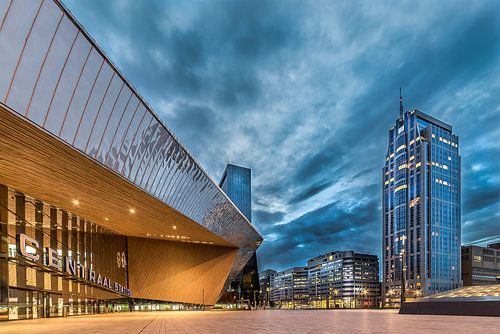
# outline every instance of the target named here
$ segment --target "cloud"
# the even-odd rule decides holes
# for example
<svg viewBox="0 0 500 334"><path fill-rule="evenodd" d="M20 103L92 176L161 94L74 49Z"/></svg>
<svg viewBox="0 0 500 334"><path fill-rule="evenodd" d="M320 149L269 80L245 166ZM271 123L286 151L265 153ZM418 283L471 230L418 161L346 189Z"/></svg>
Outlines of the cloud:
<svg viewBox="0 0 500 334"><path fill-rule="evenodd" d="M451 124L459 136L462 159L463 241L485 243L498 235L500 188L498 155L500 151L500 8L499 2L427 1L405 1L388 4L378 2L282 1L144 1L122 0L116 2L63 0L120 69L212 176L217 180L228 162L252 167L253 173L253 219L266 240L258 252L261 269L303 265L307 259L324 252L340 249L352 249L380 254L381 171L387 147L387 131L398 115L399 87L403 87L405 109L417 108Z"/></svg>

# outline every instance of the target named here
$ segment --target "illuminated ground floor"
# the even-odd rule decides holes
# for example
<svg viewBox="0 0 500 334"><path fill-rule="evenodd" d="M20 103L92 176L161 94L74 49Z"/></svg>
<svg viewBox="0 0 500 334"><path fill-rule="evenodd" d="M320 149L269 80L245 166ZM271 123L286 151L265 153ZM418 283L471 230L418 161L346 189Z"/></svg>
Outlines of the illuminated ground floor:
<svg viewBox="0 0 500 334"><path fill-rule="evenodd" d="M392 333L401 333L403 328L405 333L492 333L497 331L500 324L500 318L483 317L400 315L394 310L273 310L269 311L219 311L151 312L119 313L81 317L42 319L9 322L3 323L0 327L0 333L61 333L72 332L76 329L82 333L255 333Z"/></svg>
<svg viewBox="0 0 500 334"><path fill-rule="evenodd" d="M128 267L130 242L127 236L116 233L102 226L66 210L61 209L0 184L0 321L11 320L25 320L136 311L170 311L203 309L203 304L178 301L172 302L162 300L157 292L151 299L145 298L129 288L130 277L135 275L139 282L145 277L140 270L130 271ZM208 287L200 292L202 299L211 291ZM139 260L148 259L148 253L138 258ZM169 261L170 266L175 265L175 261Z"/></svg>

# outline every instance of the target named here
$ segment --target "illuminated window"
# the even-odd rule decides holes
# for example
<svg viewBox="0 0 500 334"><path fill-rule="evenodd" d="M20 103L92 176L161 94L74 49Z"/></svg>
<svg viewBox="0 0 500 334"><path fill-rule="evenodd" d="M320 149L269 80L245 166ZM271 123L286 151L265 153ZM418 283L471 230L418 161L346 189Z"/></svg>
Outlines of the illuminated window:
<svg viewBox="0 0 500 334"><path fill-rule="evenodd" d="M404 143L403 145L399 146L396 151L397 152L398 152L403 149L407 147L406 146Z"/></svg>
<svg viewBox="0 0 500 334"><path fill-rule="evenodd" d="M402 185L398 187L394 190L395 193L399 191L399 190L406 189L407 187L407 185Z"/></svg>
<svg viewBox="0 0 500 334"><path fill-rule="evenodd" d="M398 168L398 170L400 170L408 167L407 164L402 164L404 165L400 165Z"/></svg>
<svg viewBox="0 0 500 334"><path fill-rule="evenodd" d="M419 162L416 164L416 168L420 167L421 166L421 162Z"/></svg>
<svg viewBox="0 0 500 334"><path fill-rule="evenodd" d="M435 134L433 132L432 134L432 138L436 138Z"/></svg>
<svg viewBox="0 0 500 334"><path fill-rule="evenodd" d="M412 145L414 144L415 140L411 140L409 144Z"/></svg>
<svg viewBox="0 0 500 334"><path fill-rule="evenodd" d="M409 161L412 161L414 159L414 155L412 155L409 159Z"/></svg>

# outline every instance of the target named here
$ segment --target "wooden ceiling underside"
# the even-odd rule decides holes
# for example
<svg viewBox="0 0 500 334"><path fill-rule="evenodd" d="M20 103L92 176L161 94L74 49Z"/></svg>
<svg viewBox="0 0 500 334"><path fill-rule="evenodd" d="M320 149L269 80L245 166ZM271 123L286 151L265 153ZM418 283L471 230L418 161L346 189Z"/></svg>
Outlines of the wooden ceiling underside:
<svg viewBox="0 0 500 334"><path fill-rule="evenodd" d="M147 237L170 241L181 241L193 243L206 243L219 246L234 247L234 245L211 232L140 189L95 161L90 159L20 116L0 105L0 183L55 206L66 210L124 235L139 237ZM73 204L74 199L78 201L78 205ZM131 213L132 208L135 212Z"/></svg>

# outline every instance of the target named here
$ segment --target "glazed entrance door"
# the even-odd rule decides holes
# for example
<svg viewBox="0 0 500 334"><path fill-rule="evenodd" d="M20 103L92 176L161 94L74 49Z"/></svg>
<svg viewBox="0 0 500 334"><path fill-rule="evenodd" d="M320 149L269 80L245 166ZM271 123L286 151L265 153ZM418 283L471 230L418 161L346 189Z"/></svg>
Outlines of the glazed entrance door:
<svg viewBox="0 0 500 334"><path fill-rule="evenodd" d="M50 297L49 293L44 292L43 294L42 292L42 313L44 318L49 318L50 316Z"/></svg>

